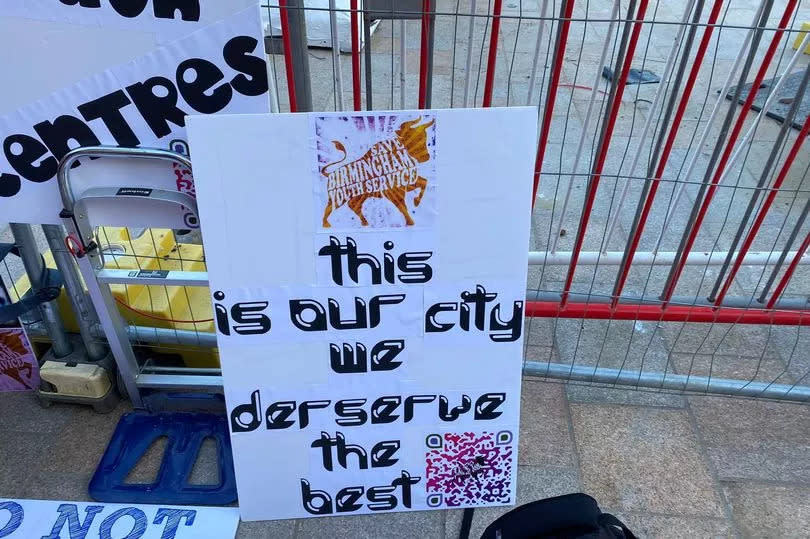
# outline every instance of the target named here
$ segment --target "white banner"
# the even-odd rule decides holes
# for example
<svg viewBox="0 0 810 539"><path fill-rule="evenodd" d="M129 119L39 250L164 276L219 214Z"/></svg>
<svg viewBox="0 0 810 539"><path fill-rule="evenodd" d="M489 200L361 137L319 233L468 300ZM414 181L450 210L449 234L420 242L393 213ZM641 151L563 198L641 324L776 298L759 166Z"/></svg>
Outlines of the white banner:
<svg viewBox="0 0 810 539"><path fill-rule="evenodd" d="M104 71L0 118L0 139L3 143L0 158L0 215L10 222L58 223L62 205L55 179L58 161L70 148L96 144L166 148L187 153L185 115L196 114L268 112L266 63L258 7L251 7L225 20L198 31L128 63ZM74 193L80 193L89 186L133 186L169 189L194 193L193 183L188 172L162 163L150 163L127 166L103 160L83 164L71 174L75 179ZM153 216L143 207L133 211L112 207L105 215L93 214L100 225L169 226L176 228L195 228L199 225L188 213L181 213L169 222L161 222L159 211Z"/></svg>
<svg viewBox="0 0 810 539"><path fill-rule="evenodd" d="M245 521L511 504L515 501L524 312L537 112L531 108L200 117L188 119L214 306L242 516Z"/></svg>
<svg viewBox="0 0 810 539"><path fill-rule="evenodd" d="M226 539L235 537L239 521L238 508L128 505L96 503L6 499L0 498L0 537L14 539L42 538L47 539L108 539L123 537L146 539Z"/></svg>
<svg viewBox="0 0 810 539"><path fill-rule="evenodd" d="M258 4L258 0L230 0L226 2L216 0L6 0L0 3L0 17L15 17L27 19L64 22L89 26L103 26L110 25L125 29L154 32L160 41L171 41L211 24L249 6Z"/></svg>
<svg viewBox="0 0 810 539"><path fill-rule="evenodd" d="M0 116L109 68L131 61L153 51L156 47L176 40L258 4L258 0L1 0L0 5L0 50L14 53L0 55L0 65L7 80L14 82L3 87L0 102Z"/></svg>

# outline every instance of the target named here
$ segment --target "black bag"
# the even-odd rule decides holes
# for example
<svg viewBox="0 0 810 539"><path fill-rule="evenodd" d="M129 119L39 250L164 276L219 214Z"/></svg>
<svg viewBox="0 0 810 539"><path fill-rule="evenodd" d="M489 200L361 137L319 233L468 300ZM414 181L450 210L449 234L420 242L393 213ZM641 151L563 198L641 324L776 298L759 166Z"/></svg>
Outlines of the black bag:
<svg viewBox="0 0 810 539"><path fill-rule="evenodd" d="M502 516L489 525L484 532L480 539L636 539L635 535L617 518L600 510L595 499L583 493L575 493L532 502L518 507ZM459 539L468 539L473 515L473 509L465 509Z"/></svg>

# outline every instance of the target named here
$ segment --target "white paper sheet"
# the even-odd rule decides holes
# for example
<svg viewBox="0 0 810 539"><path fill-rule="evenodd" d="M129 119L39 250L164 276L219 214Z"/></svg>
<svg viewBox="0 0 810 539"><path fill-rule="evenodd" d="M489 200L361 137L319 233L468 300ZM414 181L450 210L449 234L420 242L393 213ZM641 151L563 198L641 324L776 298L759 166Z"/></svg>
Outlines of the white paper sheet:
<svg viewBox="0 0 810 539"><path fill-rule="evenodd" d="M238 508L141 505L130 505L78 502L8 499L0 498L0 537L12 539L28 539L36 537L75 539L108 539L114 537L137 537L141 539L225 539L235 537L239 521Z"/></svg>

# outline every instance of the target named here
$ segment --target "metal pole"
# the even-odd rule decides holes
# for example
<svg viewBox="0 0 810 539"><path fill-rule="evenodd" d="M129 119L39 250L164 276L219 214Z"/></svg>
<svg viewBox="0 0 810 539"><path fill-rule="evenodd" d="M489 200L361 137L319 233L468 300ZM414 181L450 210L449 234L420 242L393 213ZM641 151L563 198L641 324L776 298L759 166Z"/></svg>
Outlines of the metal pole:
<svg viewBox="0 0 810 539"><path fill-rule="evenodd" d="M542 0L542 4L538 31L530 77L528 95L526 104L529 106L533 105L535 93L535 83L539 65L540 52L545 30L545 21L547 14L548 0ZM468 60L468 70L469 72L470 57L472 50L472 23L471 21L470 34L468 40L469 45ZM465 107L468 91L469 93L469 82L465 91ZM615 21L611 20L611 30L607 33L612 34L612 29ZM473 12L475 8L475 0L472 0ZM615 19L618 15L612 16L611 19Z"/></svg>
<svg viewBox="0 0 810 539"><path fill-rule="evenodd" d="M340 47L335 0L329 0L329 11L332 49L333 69L333 73L335 84L335 88L338 110L345 110L342 82L342 70L340 60Z"/></svg>
<svg viewBox="0 0 810 539"><path fill-rule="evenodd" d="M428 0L428 4L430 8L429 24L428 29L428 41L427 45L428 49L427 78L426 85L425 108L431 108L432 104L433 69L434 65L435 31L435 12L436 8L434 0Z"/></svg>
<svg viewBox="0 0 810 539"><path fill-rule="evenodd" d="M624 257L624 251L581 251L577 262L584 266L616 266L620 265ZM548 266L569 265L574 253L570 251L559 251L555 253L544 251L530 251L529 256L529 265L544 265ZM645 266L662 266L671 265L680 254L672 251L658 253L636 251L633 260L634 265ZM718 266L722 265L726 257L733 253L729 251L714 251L710 252L696 251L690 252L685 262L686 265L711 266ZM777 264L779 254L773 251L746 252L741 264L761 266ZM810 264L810 256L806 256L801 259L800 263L804 265ZM792 257L796 255L796 251L791 251L786 254ZM734 255L739 257L739 252Z"/></svg>
<svg viewBox="0 0 810 539"><path fill-rule="evenodd" d="M523 374L531 376L610 384L615 384L675 391L687 391L739 396L760 397L780 400L804 402L810 400L810 387L766 382L761 382L669 373L648 372L555 363L531 361L525 361L523 365Z"/></svg>
<svg viewBox="0 0 810 539"><path fill-rule="evenodd" d="M107 348L93 337L91 333L91 327L98 322L98 316L86 295L72 255L68 252L64 242L66 235L63 227L59 225L43 225L42 227L56 265L62 276L67 294L77 320L81 337L89 359L96 362L107 355Z"/></svg>
<svg viewBox="0 0 810 539"><path fill-rule="evenodd" d="M313 110L310 71L308 57L308 49L305 16L305 9L303 0L286 0L289 23L290 37L290 52L292 61L297 107L298 112L308 112Z"/></svg>
<svg viewBox="0 0 810 539"><path fill-rule="evenodd" d="M641 157L645 154L644 147L658 107L666 92L675 63L683 36L688 25L689 16L694 4L694 0L690 0L684 12L679 30L674 40L664 68L662 79L656 92L641 134L639 145L629 169L628 176L633 177ZM661 124L661 134L663 135L679 89L685 67L691 49L695 28L694 23L690 29L690 38L684 48L683 59L678 71L669 107ZM616 209L612 212L602 246L603 252L607 250L622 211L624 203L629 193L630 180L628 177L623 186ZM663 136L659 136L659 142L655 149L656 154L660 150ZM555 236L555 245L559 235ZM655 159L650 162L654 163Z"/></svg>
<svg viewBox="0 0 810 539"><path fill-rule="evenodd" d="M810 80L810 68L806 68L792 104L766 161L755 190L751 193L751 198L730 246L728 253L718 275L709 297L710 301L717 300L717 304L721 303L736 273L732 273L722 290L724 276L730 265L739 244L746 230L749 219L756 209L760 193L768 182L775 164L781 153L781 146L787 137L804 96ZM789 167L792 162L786 161L784 166Z"/></svg>
<svg viewBox="0 0 810 539"><path fill-rule="evenodd" d="M784 249L780 255L776 264L758 299L759 303L764 303L767 296L789 253L790 249L797 238L801 229L810 213L810 199L808 199L795 225L786 241Z"/></svg>
<svg viewBox="0 0 810 539"><path fill-rule="evenodd" d="M669 103L664 113L657 142L653 147L652 156L648 164L647 174L637 206L632 225L629 231L630 238L625 247L625 254L619 269L613 291L613 296L618 298L621 294L648 218L670 154L675 142L690 97L713 32L713 25L719 16L723 0L716 0L708 19L709 26L705 29L673 120L668 134L666 128L679 97L677 91L681 84L701 13L704 6L704 0L698 0L693 17L693 22L686 39L682 60L677 72L673 86L675 90L671 94Z"/></svg>
<svg viewBox="0 0 810 539"><path fill-rule="evenodd" d="M691 250L718 185L731 152L766 73L797 3L797 0L788 0L777 30L773 36L762 60L748 95L732 128L732 124L741 93L758 48L763 29L769 18L772 1L766 0L766 7L762 15L760 27L755 35L749 55L746 61L727 115L708 165L700 188L678 247L680 258L671 268L663 289L662 300L666 302L674 293L683 268L683 260Z"/></svg>
<svg viewBox="0 0 810 539"><path fill-rule="evenodd" d="M372 84L373 80L372 69L371 46L371 21L364 11L362 18L363 22L363 36L364 42L363 47L364 53L365 75L366 105L366 110L373 110L372 91L373 91Z"/></svg>
<svg viewBox="0 0 810 539"><path fill-rule="evenodd" d="M405 92L407 68L407 56L406 39L407 33L406 24L406 20L400 20L400 108L405 109L406 96Z"/></svg>
<svg viewBox="0 0 810 539"><path fill-rule="evenodd" d="M596 71L583 124L583 128L577 148L572 169L574 174L569 180L563 202L560 219L553 237L551 253L556 252L561 230L565 220L574 183L577 179L581 159L588 133L588 128L590 124L595 102L599 91L602 75L602 68L605 64L610 48L620 11L620 1L616 0L610 17L611 21L607 31L607 35ZM539 52L539 33L536 55ZM533 83L529 84L532 89ZM538 58L535 57L535 64ZM541 20L541 29L543 24Z"/></svg>
<svg viewBox="0 0 810 539"><path fill-rule="evenodd" d="M741 296L729 297L722 307L712 310L715 306L705 298L696 298L692 296L673 296L671 304L680 308L701 307L703 312L713 313L722 313L722 309L728 308L733 310L746 309L750 312L764 312L762 307L752 306L751 298ZM786 298L778 301L770 308L782 311L795 311L792 315L809 319L807 315L803 315L810 307L810 298ZM662 303L656 295L623 295L618 305L633 307L641 305L657 307ZM609 305L613 299L609 296L584 293L576 293L572 292L569 297L571 302L583 305L598 304L604 306ZM544 303L555 303L559 301L560 294L556 292L532 290L527 290L526 295L527 302ZM695 320L688 319L687 321L699 322ZM172 330L161 330L167 332Z"/></svg>
<svg viewBox="0 0 810 539"><path fill-rule="evenodd" d="M611 89L606 108L595 159L589 180L573 248L572 260L568 270L561 299L562 306L566 303L574 278L577 267L577 259L583 245L596 195L605 163L612 136L635 51L639 38L649 0L639 0L637 13L636 9L636 0L630 0L627 13L627 21L623 30L619 50L617 55Z"/></svg>
<svg viewBox="0 0 810 539"><path fill-rule="evenodd" d="M471 0L471 14L469 22L467 44L467 50L465 66L464 107L471 107L470 100L472 80L472 64L473 42L475 22L476 0ZM541 22L541 33L543 27Z"/></svg>
<svg viewBox="0 0 810 539"><path fill-rule="evenodd" d="M689 164L683 177L687 180L691 177L702 149L712 129L713 124L731 86L735 75L745 55L746 50L753 36L765 4L761 3L751 23L751 28L748 32L720 91L716 102L711 112ZM653 252L658 252L663 238L679 203L685 191L686 183L680 183L669 206ZM732 103L730 108L735 108L736 104Z"/></svg>
<svg viewBox="0 0 810 539"><path fill-rule="evenodd" d="M736 161L745 149L745 147L750 141L760 122L767 114L772 104L779 96L779 92L785 80L787 79L800 56L804 54L804 50L810 42L810 34L806 34L798 50L792 56L779 79L771 89L769 94L764 104L762 105L758 114L746 133L743 136L739 145L729 159L724 172L717 183L722 183L729 174ZM799 99L803 99L803 93L801 93Z"/></svg>
<svg viewBox="0 0 810 539"><path fill-rule="evenodd" d="M10 228L14 237L15 245L18 249L31 284L32 291L39 290L45 284L42 280L45 273L45 268L43 260L39 252L31 226L27 224L10 223ZM57 301L55 300L46 303L40 304L39 309L43 323L52 342L52 350L56 358L66 357L72 353L72 346L67 336L61 316L58 309Z"/></svg>

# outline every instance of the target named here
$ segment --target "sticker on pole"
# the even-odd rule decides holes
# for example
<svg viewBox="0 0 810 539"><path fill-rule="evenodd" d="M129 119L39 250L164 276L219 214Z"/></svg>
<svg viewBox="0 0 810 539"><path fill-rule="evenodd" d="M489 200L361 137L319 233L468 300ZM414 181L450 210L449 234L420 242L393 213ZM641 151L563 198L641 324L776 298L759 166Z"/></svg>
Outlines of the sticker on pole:
<svg viewBox="0 0 810 539"><path fill-rule="evenodd" d="M524 318L536 125L534 108L189 117L190 144L195 148L195 177L205 244L242 518L248 521L436 509L509 505L515 502ZM257 249L251 230L264 230L263 249Z"/></svg>

